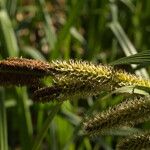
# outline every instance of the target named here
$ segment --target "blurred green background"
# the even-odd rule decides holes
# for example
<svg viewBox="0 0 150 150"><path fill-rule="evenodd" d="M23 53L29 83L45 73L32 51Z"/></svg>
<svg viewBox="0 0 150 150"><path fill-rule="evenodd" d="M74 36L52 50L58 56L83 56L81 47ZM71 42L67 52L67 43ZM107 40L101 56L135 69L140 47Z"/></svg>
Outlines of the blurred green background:
<svg viewBox="0 0 150 150"><path fill-rule="evenodd" d="M122 57L126 57L141 51L149 49L150 37L150 0L141 1L135 0L48 0L0 0L0 59L4 59L8 57L23 57L37 59L47 61L58 59L66 60L70 59L79 59L91 61L95 63L110 63ZM102 100L107 95L104 93L97 97L91 97L87 99L78 99L64 102L61 106L57 103L39 104L33 104L31 94L31 89L24 87L0 87L0 149L3 150L51 150L110 150L115 149L117 141L120 137L117 133L113 133L107 136L87 137L83 135L80 124L84 116L101 111L121 101L123 96L110 96ZM134 72L135 67L124 65L120 66L130 72ZM149 129L149 122L138 126L140 128ZM50 84L48 79L44 81L46 85ZM141 75L148 76L146 71Z"/></svg>

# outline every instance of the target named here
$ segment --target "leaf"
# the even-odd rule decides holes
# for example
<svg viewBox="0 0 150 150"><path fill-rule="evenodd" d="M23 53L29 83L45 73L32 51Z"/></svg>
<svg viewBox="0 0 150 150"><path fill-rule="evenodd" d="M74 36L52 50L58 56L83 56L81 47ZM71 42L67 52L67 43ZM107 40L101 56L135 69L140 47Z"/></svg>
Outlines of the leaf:
<svg viewBox="0 0 150 150"><path fill-rule="evenodd" d="M6 113L6 109L4 103L5 99L3 98L5 97L4 94L5 90L4 92L4 88L1 87L0 90L0 149L3 150L8 150L8 146L7 135L7 124Z"/></svg>
<svg viewBox="0 0 150 150"><path fill-rule="evenodd" d="M22 48L23 53L30 56L31 57L35 59L46 61L45 57L40 53L41 52L36 49L29 46L26 46Z"/></svg>
<svg viewBox="0 0 150 150"><path fill-rule="evenodd" d="M1 10L0 13L0 41L2 41L2 44L5 49L4 55L9 56L17 56L19 51L19 50L16 37L13 28L11 21L6 11L5 10Z"/></svg>
<svg viewBox="0 0 150 150"><path fill-rule="evenodd" d="M127 56L129 56L137 53L137 51L134 46L129 39L126 34L119 22L115 21L117 22L110 23L109 26L112 31L115 35L124 52L126 55Z"/></svg>
<svg viewBox="0 0 150 150"><path fill-rule="evenodd" d="M47 119L44 123L42 128L39 133L35 139L35 141L33 145L32 150L38 150L39 149L42 142L49 128L49 126L51 122L55 116L59 109L61 105L61 104L62 103L58 104L55 106L54 107L51 111L50 114L49 114Z"/></svg>
<svg viewBox="0 0 150 150"><path fill-rule="evenodd" d="M141 52L130 56L121 58L111 63L111 65L126 64L135 64L146 65L150 64L150 50L146 50L146 51Z"/></svg>

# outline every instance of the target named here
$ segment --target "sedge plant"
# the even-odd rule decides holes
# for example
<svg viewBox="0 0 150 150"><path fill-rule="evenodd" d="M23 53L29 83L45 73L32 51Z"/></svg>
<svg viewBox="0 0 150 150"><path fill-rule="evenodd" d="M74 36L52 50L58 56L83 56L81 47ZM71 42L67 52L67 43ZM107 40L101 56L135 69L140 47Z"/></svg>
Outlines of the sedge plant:
<svg viewBox="0 0 150 150"><path fill-rule="evenodd" d="M33 92L33 98L32 96L34 102L41 102L43 103L52 101L56 101L61 104L64 100L71 99L74 97L86 97L91 96L98 95L101 91L110 92L124 86L135 86L150 87L150 80L142 78L133 74L130 74L122 70L115 69L115 68L109 65L101 65L103 64L96 65L90 62L80 61L75 60L63 61L58 61L58 60L50 62L51 63L41 61L23 58L8 58L8 59L0 61L0 80L2 86L11 85L24 85L37 87ZM139 94L133 92L133 93L129 95L129 98L114 106L110 108L91 117L84 119L83 128L86 135L90 136L104 134L104 133L114 129L126 127L132 127L137 124L142 123L150 119L150 104L149 97ZM126 149L134 149L135 147L140 149L149 147L150 140L150 136L149 132L145 132L147 133L135 134L130 136L126 139L118 142L117 149L122 150L125 144ZM48 87L41 87L41 80L47 76L51 76L53 79L53 84Z"/></svg>

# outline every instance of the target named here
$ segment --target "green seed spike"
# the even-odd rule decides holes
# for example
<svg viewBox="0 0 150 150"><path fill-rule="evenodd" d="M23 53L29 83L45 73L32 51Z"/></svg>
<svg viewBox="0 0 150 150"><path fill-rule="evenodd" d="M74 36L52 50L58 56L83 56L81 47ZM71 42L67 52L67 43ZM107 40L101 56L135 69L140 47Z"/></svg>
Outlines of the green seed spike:
<svg viewBox="0 0 150 150"><path fill-rule="evenodd" d="M78 81L83 82L93 85L95 88L95 85L101 85L101 87L104 83L105 85L109 83L109 85L107 89L105 89L103 90L110 91L116 89L123 86L130 86L130 85L150 87L150 81L142 78L133 74L130 74L122 70L117 70L110 66L104 65L96 65L89 62L69 60L70 61L53 61L50 63L49 74L53 76L56 82L62 82L62 78L63 79L67 78L67 80L73 80L79 83L80 82Z"/></svg>
<svg viewBox="0 0 150 150"><path fill-rule="evenodd" d="M53 61L50 63L51 67L52 74L56 75L57 74L67 75L72 76L77 75L75 76L80 76L82 74L86 76L92 75L97 77L98 76L109 78L110 78L111 71L112 67L110 67L102 65L95 65L89 62L83 61L78 61L70 60L68 61Z"/></svg>
<svg viewBox="0 0 150 150"><path fill-rule="evenodd" d="M117 146L116 150L149 150L150 146L150 134L149 132L145 132L145 133L140 134L142 133L140 133L132 135L124 139L120 140L120 141L117 145Z"/></svg>
<svg viewBox="0 0 150 150"><path fill-rule="evenodd" d="M115 70L113 74L114 78L113 76L114 83L120 87L124 86L128 86L132 85L139 86L150 87L150 80L146 79L143 79L142 77L134 75L135 74L130 74L122 70Z"/></svg>
<svg viewBox="0 0 150 150"><path fill-rule="evenodd" d="M52 61L50 64L51 67L49 68L50 74L51 74L55 77L59 76L59 79L62 76L64 76L71 79L79 81L80 79L81 83L83 81L91 82L91 83L95 82L95 83L99 84L103 83L103 81L107 82L111 77L112 72L112 68L111 66L99 65L95 65L91 63L83 61L79 61L69 60L68 62L66 61Z"/></svg>
<svg viewBox="0 0 150 150"><path fill-rule="evenodd" d="M135 97L134 99L130 99L123 102L113 107L112 107L105 111L100 113L95 116L91 118L88 118L88 120L84 122L84 129L86 133L90 135L94 135L98 134L105 133L106 130L123 127L124 126L129 126L144 122L145 121L149 119L150 119L150 102L147 97L143 97L139 96L141 97Z"/></svg>

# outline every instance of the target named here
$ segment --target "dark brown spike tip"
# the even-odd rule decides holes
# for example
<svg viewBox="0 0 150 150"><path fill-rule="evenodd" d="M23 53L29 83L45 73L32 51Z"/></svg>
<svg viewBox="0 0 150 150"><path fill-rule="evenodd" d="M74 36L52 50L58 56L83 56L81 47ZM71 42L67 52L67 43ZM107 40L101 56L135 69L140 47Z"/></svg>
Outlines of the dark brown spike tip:
<svg viewBox="0 0 150 150"><path fill-rule="evenodd" d="M50 87L42 88L38 90L36 90L33 94L33 95L32 99L36 102L44 102L42 103L46 102L49 102L50 100L59 99L59 96L63 89L61 88L63 87L56 86L52 86Z"/></svg>
<svg viewBox="0 0 150 150"><path fill-rule="evenodd" d="M5 60L0 61L0 72L7 72L18 73L31 74L37 76L44 76L48 74L48 68L50 67L49 63L38 60L29 59L23 58L16 58L12 57L14 58L9 58Z"/></svg>
<svg viewBox="0 0 150 150"><path fill-rule="evenodd" d="M3 86L14 86L12 85L21 86L25 86L23 85L32 86L39 86L40 82L40 78L37 77L32 75L24 74L19 74L19 75L16 73L7 73L3 72L2 74L0 71L0 85Z"/></svg>

